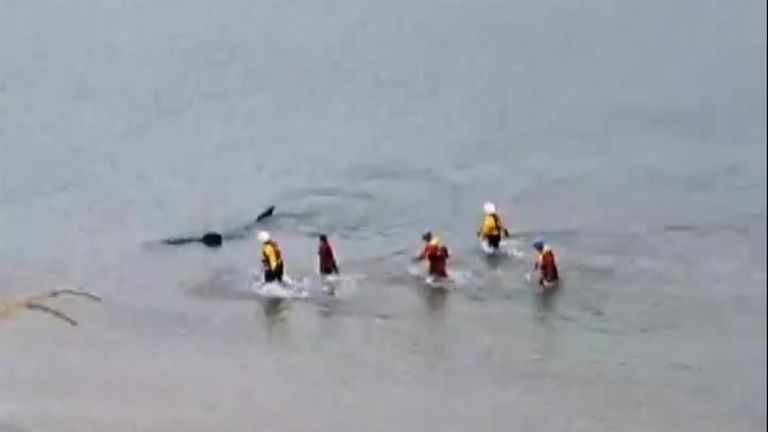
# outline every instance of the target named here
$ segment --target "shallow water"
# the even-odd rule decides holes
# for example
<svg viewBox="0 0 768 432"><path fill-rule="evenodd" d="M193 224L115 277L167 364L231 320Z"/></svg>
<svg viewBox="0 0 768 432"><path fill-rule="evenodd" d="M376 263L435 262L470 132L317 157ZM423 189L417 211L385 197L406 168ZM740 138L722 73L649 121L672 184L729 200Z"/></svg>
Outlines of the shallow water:
<svg viewBox="0 0 768 432"><path fill-rule="evenodd" d="M641 2L360 1L80 2L0 0L0 293L30 292L64 283L82 285L105 298L99 306L66 299L53 301L82 324L74 329L31 311L0 327L0 431L397 430L752 431L766 428L766 31L764 2L666 1ZM152 243L161 238L229 229L248 222L271 203L278 209L265 225L281 243L290 276L314 277L315 232L328 232L346 276L335 300L323 296L266 309L250 291L250 273L259 260L255 235L211 251L196 245L173 249ZM456 288L446 293L427 289L409 271L422 229L439 231L450 249ZM474 239L484 200L494 199L524 256L488 262ZM535 259L527 244L540 234L555 248L564 283L555 294L542 294L524 280Z"/></svg>

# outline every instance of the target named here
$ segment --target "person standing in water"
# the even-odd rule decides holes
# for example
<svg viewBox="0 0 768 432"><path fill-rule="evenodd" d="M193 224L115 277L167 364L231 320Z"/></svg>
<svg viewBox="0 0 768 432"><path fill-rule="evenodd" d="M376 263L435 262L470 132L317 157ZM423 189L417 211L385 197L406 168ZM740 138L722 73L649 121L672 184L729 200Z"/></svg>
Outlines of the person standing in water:
<svg viewBox="0 0 768 432"><path fill-rule="evenodd" d="M284 264L282 258L280 249L277 243L272 239L267 231L261 231L258 235L258 239L262 244L262 262L264 270L264 282L268 283L276 281L281 283L283 282Z"/></svg>
<svg viewBox="0 0 768 432"><path fill-rule="evenodd" d="M318 253L319 261L319 272L321 276L338 275L339 271L335 258L333 250L325 234L320 234L319 239Z"/></svg>
<svg viewBox="0 0 768 432"><path fill-rule="evenodd" d="M543 240L538 239L533 243L533 247L538 251L538 257L534 267L534 271L538 270L540 274L539 281L539 285L544 286L550 286L559 283L559 276L554 254L550 246L545 244Z"/></svg>
<svg viewBox="0 0 768 432"><path fill-rule="evenodd" d="M449 255L447 247L441 243L439 236L434 236L430 231L426 231L422 236L422 240L426 243L423 248L416 261L421 261L426 259L429 263L428 268L429 275L436 278L448 278L447 267L447 260L449 259Z"/></svg>
<svg viewBox="0 0 768 432"><path fill-rule="evenodd" d="M501 236L509 237L509 233L502 223L498 213L496 213L496 206L491 202L486 202L483 206L483 210L485 214L483 218L483 223L477 233L478 236L484 240L493 249L498 250L501 243Z"/></svg>
<svg viewBox="0 0 768 432"><path fill-rule="evenodd" d="M502 236L509 237L509 232L503 225L494 204L490 202L486 202L483 207L485 215L480 229L478 232L478 236L482 238L487 243L489 247L495 250L499 249Z"/></svg>

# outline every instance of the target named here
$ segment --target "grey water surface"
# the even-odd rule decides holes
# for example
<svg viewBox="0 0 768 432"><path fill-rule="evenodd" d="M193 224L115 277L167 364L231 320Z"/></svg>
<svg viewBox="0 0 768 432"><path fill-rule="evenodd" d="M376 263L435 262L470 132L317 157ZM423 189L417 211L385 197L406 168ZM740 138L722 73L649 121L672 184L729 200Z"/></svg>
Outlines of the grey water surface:
<svg viewBox="0 0 768 432"><path fill-rule="evenodd" d="M29 310L0 325L0 431L757 431L766 429L766 9L765 1L453 0L154 0L120 1L0 0L0 294L29 293L62 284L78 284L103 296L101 305L64 298L50 302L76 317L81 326L71 327ZM157 246L157 239L232 228L247 222L272 203L276 214L264 225L281 244L289 275L314 280L316 233L327 232L347 277L337 299L296 300L269 314L250 292L249 277L260 261L255 233L217 249ZM450 249L457 287L446 295L428 291L408 271L425 227L440 233ZM493 199L514 236L511 246L524 255L499 262L485 261L474 237L485 201ZM564 282L560 290L546 297L524 280L535 258L528 243L542 234L556 252Z"/></svg>

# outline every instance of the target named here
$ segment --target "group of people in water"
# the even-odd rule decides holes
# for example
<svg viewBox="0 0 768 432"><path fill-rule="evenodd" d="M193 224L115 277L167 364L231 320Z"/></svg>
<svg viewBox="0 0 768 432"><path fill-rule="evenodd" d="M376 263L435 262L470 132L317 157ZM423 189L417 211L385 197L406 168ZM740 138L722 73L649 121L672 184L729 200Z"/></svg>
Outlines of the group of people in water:
<svg viewBox="0 0 768 432"><path fill-rule="evenodd" d="M448 249L442 242L439 236L428 230L422 234L422 239L425 243L420 253L414 258L415 262L427 261L428 265L428 275L435 280L443 280L449 278L447 263L450 257ZM500 252L502 238L508 238L511 234L503 224L494 204L490 202L486 202L483 207L484 217L480 228L477 233L488 251L496 253ZM262 258L264 282L283 282L284 265L279 246L266 230L258 233L258 239L262 245ZM558 283L559 277L553 249L541 239L537 239L531 245L539 253L533 269L539 274L538 284L542 286L550 286ZM319 272L322 276L339 275L339 270L332 247L326 235L320 234L319 239L318 253Z"/></svg>

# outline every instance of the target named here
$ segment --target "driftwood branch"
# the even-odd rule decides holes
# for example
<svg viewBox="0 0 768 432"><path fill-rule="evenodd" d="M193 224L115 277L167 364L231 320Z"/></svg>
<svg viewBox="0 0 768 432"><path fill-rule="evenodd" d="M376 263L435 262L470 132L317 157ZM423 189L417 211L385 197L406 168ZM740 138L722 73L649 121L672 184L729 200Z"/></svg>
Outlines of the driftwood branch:
<svg viewBox="0 0 768 432"><path fill-rule="evenodd" d="M61 287L56 289L38 294L27 298L35 300L33 301L39 301L48 298L53 298L58 297L64 295L68 295L86 298L92 301L101 302L101 298L95 294L79 289L75 289L67 287Z"/></svg>
<svg viewBox="0 0 768 432"><path fill-rule="evenodd" d="M24 309L43 312L53 316L73 326L77 326L78 322L69 316L59 310L53 308L42 303L46 299L67 295L85 298L92 301L101 302L101 298L95 294L79 289L63 287L52 290L27 296L5 300L0 300L0 319L11 319L19 310Z"/></svg>
<svg viewBox="0 0 768 432"><path fill-rule="evenodd" d="M33 303L27 303L26 308L30 310L36 310L48 313L74 326L78 325L77 321L60 311L47 306L43 304Z"/></svg>

